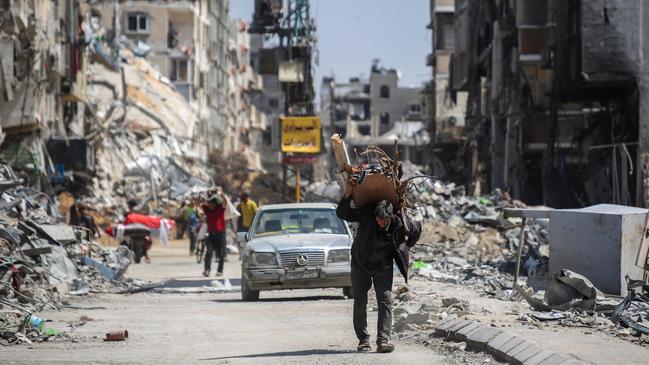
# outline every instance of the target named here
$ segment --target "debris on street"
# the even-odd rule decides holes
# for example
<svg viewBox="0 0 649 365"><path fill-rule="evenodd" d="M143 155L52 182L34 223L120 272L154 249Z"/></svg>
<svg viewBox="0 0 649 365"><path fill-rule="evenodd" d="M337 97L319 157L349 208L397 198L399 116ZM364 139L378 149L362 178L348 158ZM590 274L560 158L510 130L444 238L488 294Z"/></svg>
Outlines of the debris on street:
<svg viewBox="0 0 649 365"><path fill-rule="evenodd" d="M104 339L104 341L124 341L128 339L129 335L128 331L126 330L116 330L118 331L113 331L106 333L106 335Z"/></svg>
<svg viewBox="0 0 649 365"><path fill-rule="evenodd" d="M132 261L132 252L125 247L107 248L100 245L85 228L66 225L55 205L46 195L20 185L3 188L0 197L2 204L0 212L0 341L6 344L39 341L43 341L50 337L60 335L60 330L48 327L45 321L36 314L45 309L60 309L67 301L67 297L111 290L117 287L131 287L135 284L124 279L123 275ZM2 165L5 171L12 172L10 167Z"/></svg>
<svg viewBox="0 0 649 365"><path fill-rule="evenodd" d="M549 271L550 251L550 219L528 219L521 237L521 218L504 218L505 208L528 208L523 202L511 199L508 194L497 189L488 195L477 197L468 196L463 187L433 179L422 179L407 188L409 203L417 219L425 223L420 241L412 250L412 276L475 289L495 299L529 304L531 311L516 314L512 319L520 324L550 325L555 322L558 326L585 327L614 335L623 330L615 325L617 323L638 333L647 333L649 329L643 322L648 320L648 301L639 294L631 294L623 301L606 295L596 288L588 278L570 270L553 273ZM470 300L411 292L404 288L396 296L394 314L396 331L407 337L414 333L429 329L436 320L477 314ZM340 196L340 184L317 182L306 188L313 200L337 201ZM403 181L426 175L421 168L405 160L399 164L399 178L390 181ZM386 166L379 167L369 164L366 170L354 170L350 165L345 172L362 182L374 174L381 176ZM522 244L521 272L527 279L527 285L512 286L517 257L516 252ZM381 151L370 148L370 152L381 154L381 161L394 161ZM404 200L396 195L391 199ZM617 307L617 315L612 314Z"/></svg>

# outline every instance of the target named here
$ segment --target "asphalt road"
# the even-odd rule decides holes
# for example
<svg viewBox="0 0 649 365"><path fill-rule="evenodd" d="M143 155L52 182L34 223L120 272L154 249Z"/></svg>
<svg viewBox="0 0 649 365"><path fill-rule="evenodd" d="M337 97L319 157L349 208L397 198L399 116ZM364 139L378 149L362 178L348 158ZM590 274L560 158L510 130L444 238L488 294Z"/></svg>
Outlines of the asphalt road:
<svg viewBox="0 0 649 365"><path fill-rule="evenodd" d="M130 363L269 364L446 364L449 359L420 344L395 342L396 350L393 354L355 353L356 342L351 321L352 301L342 297L342 290L326 290L310 290L262 292L260 301L252 303L241 302L239 292L221 293L141 293L129 295L94 294L88 297L72 298L71 304L84 309L72 309L44 312L39 315L50 320L47 326L56 328L72 336L77 342L66 339L43 343L0 348L0 364L25 363ZM161 280L174 278L181 282L198 282L202 269L177 242L172 248L155 247L152 253L153 263L136 265L129 268L128 276L150 280ZM106 331L128 329L130 337L124 342L106 342L102 340ZM225 277L239 279L239 263L236 256L230 256L226 266ZM370 312L369 320L371 331L375 328L376 312ZM93 319L82 325L78 322L83 315ZM92 307L102 307L105 309L88 309Z"/></svg>

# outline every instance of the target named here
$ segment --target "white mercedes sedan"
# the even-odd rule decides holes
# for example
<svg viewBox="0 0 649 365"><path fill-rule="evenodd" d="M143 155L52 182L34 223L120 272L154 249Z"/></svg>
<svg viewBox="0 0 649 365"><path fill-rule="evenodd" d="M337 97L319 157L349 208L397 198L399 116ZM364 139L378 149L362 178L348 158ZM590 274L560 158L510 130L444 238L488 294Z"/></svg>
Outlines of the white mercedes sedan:
<svg viewBox="0 0 649 365"><path fill-rule="evenodd" d="M344 295L351 297L351 258L350 251L353 238L347 223L336 217L335 204L319 203L298 203L290 204L266 205L259 209L248 232L238 238L246 242L242 246L242 274L241 291L244 302L258 300L260 291L269 290L319 288L342 288Z"/></svg>

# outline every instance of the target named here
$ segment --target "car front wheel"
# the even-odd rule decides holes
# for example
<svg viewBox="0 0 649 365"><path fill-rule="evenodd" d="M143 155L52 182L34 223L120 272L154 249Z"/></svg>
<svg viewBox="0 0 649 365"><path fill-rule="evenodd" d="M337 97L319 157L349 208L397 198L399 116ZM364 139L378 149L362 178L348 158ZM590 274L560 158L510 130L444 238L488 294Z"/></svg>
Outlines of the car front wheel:
<svg viewBox="0 0 649 365"><path fill-rule="evenodd" d="M259 291L257 290L251 290L248 285L247 281L245 277L245 274L242 274L241 287L242 300L245 301L257 301L259 298Z"/></svg>

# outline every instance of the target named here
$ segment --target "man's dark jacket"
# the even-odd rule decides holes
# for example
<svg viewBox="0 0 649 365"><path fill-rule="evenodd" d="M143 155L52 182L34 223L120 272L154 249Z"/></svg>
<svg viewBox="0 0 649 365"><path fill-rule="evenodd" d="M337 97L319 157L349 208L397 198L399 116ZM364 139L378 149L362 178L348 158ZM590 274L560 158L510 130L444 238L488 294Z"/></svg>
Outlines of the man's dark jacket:
<svg viewBox="0 0 649 365"><path fill-rule="evenodd" d="M352 258L356 264L363 268L371 253L370 251L373 247L373 241L376 236L375 232L379 229L374 212L377 204L371 204L358 208L351 208L351 198L342 197L336 211L338 217L350 222L358 222L358 230L352 246ZM414 221L405 215L393 214L391 218L391 225L396 224L396 228L390 229L393 233L393 258L407 283L407 274L409 266L409 248L415 245L419 238L421 233L421 226L419 222ZM408 225L407 230L404 223Z"/></svg>

